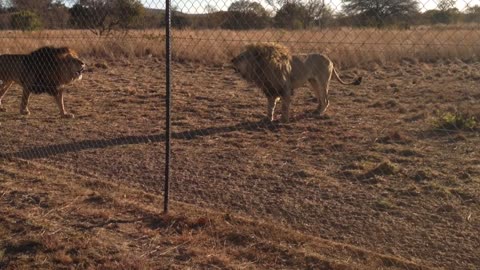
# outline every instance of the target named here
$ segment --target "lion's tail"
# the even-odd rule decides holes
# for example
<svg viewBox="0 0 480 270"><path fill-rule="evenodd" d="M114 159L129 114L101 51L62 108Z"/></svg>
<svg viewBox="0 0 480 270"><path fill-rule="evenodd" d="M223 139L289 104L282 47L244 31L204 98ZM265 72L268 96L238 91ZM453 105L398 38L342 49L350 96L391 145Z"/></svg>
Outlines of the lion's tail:
<svg viewBox="0 0 480 270"><path fill-rule="evenodd" d="M334 68L333 67L334 74L336 78L341 84L346 85L360 85L362 81L362 77L360 77L356 78L353 82L347 83L340 79L339 75L336 69Z"/></svg>

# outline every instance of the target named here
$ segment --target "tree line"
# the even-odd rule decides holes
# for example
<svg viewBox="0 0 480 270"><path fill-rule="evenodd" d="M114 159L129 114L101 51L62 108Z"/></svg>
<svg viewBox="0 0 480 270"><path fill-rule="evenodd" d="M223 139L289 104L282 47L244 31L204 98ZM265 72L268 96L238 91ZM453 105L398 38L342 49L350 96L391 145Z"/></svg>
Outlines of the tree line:
<svg viewBox="0 0 480 270"><path fill-rule="evenodd" d="M396 27L407 28L413 25L469 23L480 23L480 5L468 7L462 12L455 8L455 0L440 0L436 9L421 12L418 1L411 0L343 0L340 11L336 10L324 0L266 0L267 7L255 1L245 0L237 0L230 5L226 11L217 10L214 6L206 6L203 14L190 14L182 13L175 7L172 13L172 26L178 28L219 28L237 30L260 29L267 28L300 29L346 26L353 27ZM88 29L98 35L106 35L116 30L125 31L132 29L144 29L159 28L164 26L164 11L145 8L139 0L0 0L0 29L19 29L25 31L41 29Z"/></svg>

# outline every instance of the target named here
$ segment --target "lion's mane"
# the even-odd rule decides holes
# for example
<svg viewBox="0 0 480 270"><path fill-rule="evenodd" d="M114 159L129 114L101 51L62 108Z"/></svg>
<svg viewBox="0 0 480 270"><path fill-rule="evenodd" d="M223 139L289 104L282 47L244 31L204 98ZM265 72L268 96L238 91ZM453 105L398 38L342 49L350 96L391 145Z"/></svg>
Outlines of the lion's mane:
<svg viewBox="0 0 480 270"><path fill-rule="evenodd" d="M67 62L72 58L78 58L77 52L67 47L62 47L58 48L52 47L42 47L26 55L23 59L21 76L20 80L22 85L27 88L31 92L36 94L45 93L52 95L57 94L59 86L66 84L74 80L77 76L69 70L69 66Z"/></svg>
<svg viewBox="0 0 480 270"><path fill-rule="evenodd" d="M249 67L243 75L248 80L254 83L263 90L266 96L282 96L287 83L289 83L290 79L289 77L292 69L291 64L292 56L288 48L276 43L258 43L248 45L243 53L238 56L239 60L244 60L248 63Z"/></svg>

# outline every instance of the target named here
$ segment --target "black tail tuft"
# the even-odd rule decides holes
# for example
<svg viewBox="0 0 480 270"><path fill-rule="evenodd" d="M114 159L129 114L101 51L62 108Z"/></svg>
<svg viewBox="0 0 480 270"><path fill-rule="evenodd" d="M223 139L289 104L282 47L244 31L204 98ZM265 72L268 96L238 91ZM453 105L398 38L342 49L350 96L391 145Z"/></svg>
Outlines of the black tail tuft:
<svg viewBox="0 0 480 270"><path fill-rule="evenodd" d="M360 85L362 81L362 77L358 77L353 83L353 85Z"/></svg>

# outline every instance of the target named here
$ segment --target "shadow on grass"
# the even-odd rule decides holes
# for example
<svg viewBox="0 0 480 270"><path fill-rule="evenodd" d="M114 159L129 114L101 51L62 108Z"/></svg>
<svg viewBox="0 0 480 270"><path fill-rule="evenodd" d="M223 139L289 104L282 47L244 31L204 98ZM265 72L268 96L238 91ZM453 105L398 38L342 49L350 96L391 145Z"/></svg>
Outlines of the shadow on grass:
<svg viewBox="0 0 480 270"><path fill-rule="evenodd" d="M6 153L0 153L0 158L14 158L31 159L44 158L55 155L86 150L107 148L116 146L154 143L165 142L166 138L166 134L159 134L155 135L131 136L126 136L108 139L85 140L69 143L48 145L46 146L34 147L16 152ZM201 137L224 133L244 130L247 131L260 131L264 130L277 131L282 125L280 124L263 121L250 122L243 122L235 125L219 127L211 127L200 129L172 133L172 139L191 140Z"/></svg>

